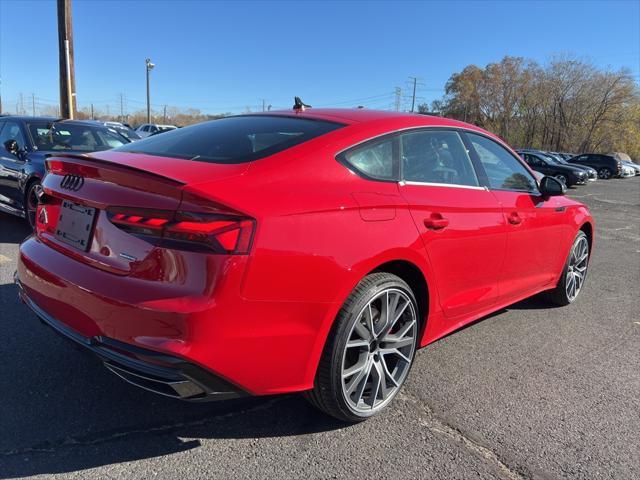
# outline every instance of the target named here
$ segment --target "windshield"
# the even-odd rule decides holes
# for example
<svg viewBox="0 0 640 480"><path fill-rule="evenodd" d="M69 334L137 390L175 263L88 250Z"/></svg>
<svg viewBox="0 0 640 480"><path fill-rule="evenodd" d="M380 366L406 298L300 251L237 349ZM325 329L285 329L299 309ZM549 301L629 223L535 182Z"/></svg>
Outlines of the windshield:
<svg viewBox="0 0 640 480"><path fill-rule="evenodd" d="M131 129L126 127L122 127L114 126L113 127L109 126L108 128L112 129L113 130L128 139L132 141L134 140L138 140L141 138L135 131Z"/></svg>
<svg viewBox="0 0 640 480"><path fill-rule="evenodd" d="M117 133L104 128L80 124L69 124L61 122L39 122L27 124L37 150L56 151L74 151L89 152L105 150L121 146L126 144L127 140Z"/></svg>
<svg viewBox="0 0 640 480"><path fill-rule="evenodd" d="M118 151L123 151L158 156L179 158L213 163L234 164L253 161L277 153L341 127L342 124L324 121L278 116L259 115L253 116L245 115L206 122L153 136L119 148Z"/></svg>

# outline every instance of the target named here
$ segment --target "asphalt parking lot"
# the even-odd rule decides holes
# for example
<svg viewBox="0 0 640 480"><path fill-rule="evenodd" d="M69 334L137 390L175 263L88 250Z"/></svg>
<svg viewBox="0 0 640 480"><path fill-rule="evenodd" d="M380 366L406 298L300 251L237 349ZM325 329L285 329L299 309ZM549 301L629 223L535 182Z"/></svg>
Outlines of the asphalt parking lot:
<svg viewBox="0 0 640 480"><path fill-rule="evenodd" d="M640 177L623 180L601 181L570 191L571 196L590 205L597 223L596 245L586 286L576 304L563 308L551 308L535 297L490 316L422 350L401 395L382 416L355 426L346 426L320 415L297 395L197 405L162 398L123 383L93 359L74 349L42 324L17 300L13 280L18 244L28 232L21 221L0 213L0 479L33 476L74 478L343 478L377 478L622 479L640 478L640 218Z"/></svg>

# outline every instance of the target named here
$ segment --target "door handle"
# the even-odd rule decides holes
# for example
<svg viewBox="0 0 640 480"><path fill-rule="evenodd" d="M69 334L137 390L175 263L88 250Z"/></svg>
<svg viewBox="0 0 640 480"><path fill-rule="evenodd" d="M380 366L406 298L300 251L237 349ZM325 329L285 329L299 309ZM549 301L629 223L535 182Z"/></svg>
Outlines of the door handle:
<svg viewBox="0 0 640 480"><path fill-rule="evenodd" d="M429 217L424 219L424 223L425 227L431 230L439 230L443 229L449 225L449 219L445 218L439 213L434 213Z"/></svg>
<svg viewBox="0 0 640 480"><path fill-rule="evenodd" d="M515 225L521 224L522 223L522 219L517 212L511 212L508 216L508 220L510 224Z"/></svg>

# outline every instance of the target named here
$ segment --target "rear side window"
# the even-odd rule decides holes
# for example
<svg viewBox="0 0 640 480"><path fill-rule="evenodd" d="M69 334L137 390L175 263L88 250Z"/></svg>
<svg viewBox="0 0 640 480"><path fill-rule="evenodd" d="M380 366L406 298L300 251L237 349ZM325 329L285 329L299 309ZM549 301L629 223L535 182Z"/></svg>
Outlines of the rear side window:
<svg viewBox="0 0 640 480"><path fill-rule="evenodd" d="M365 145L350 150L337 157L343 162L347 164L367 178L381 180L394 180L394 140L391 136L381 140L366 143Z"/></svg>
<svg viewBox="0 0 640 480"><path fill-rule="evenodd" d="M504 190L512 190L530 192L537 191L536 183L527 169L507 150L496 142L486 137L477 134L466 133L473 146L483 166L488 178L491 189Z"/></svg>
<svg viewBox="0 0 640 480"><path fill-rule="evenodd" d="M324 121L280 116L254 115L245 116L229 117L174 130L158 135L119 148L116 150L150 155L185 159L210 163L233 164L249 162L275 154L344 126L342 124Z"/></svg>
<svg viewBox="0 0 640 480"><path fill-rule="evenodd" d="M420 131L408 133L401 135L401 153L404 180L417 182L473 186L479 186L473 165L462 140L456 131L439 131Z"/></svg>

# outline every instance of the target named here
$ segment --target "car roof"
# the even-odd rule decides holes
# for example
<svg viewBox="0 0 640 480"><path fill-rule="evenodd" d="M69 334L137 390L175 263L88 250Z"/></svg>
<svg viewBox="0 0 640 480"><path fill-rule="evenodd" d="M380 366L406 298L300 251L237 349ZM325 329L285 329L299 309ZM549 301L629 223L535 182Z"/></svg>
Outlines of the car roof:
<svg viewBox="0 0 640 480"><path fill-rule="evenodd" d="M406 118L425 118L447 120L440 117L430 116L412 113L376 110L364 109L357 108L353 109L335 108L308 108L304 110L280 110L265 112L258 112L254 115L281 115L294 116L302 118L322 119L350 124L361 123L385 119Z"/></svg>
<svg viewBox="0 0 640 480"><path fill-rule="evenodd" d="M335 122L347 125L361 125L383 121L389 121L406 128L426 126L453 127L471 130L499 138L479 127L463 122L443 117L413 113L364 109L366 108L346 109L314 108L308 108L304 110L281 110L252 113L247 115L285 116Z"/></svg>
<svg viewBox="0 0 640 480"><path fill-rule="evenodd" d="M1 115L0 119L5 120L9 120L32 121L57 121L62 120L58 117L44 116L34 116L12 115Z"/></svg>

